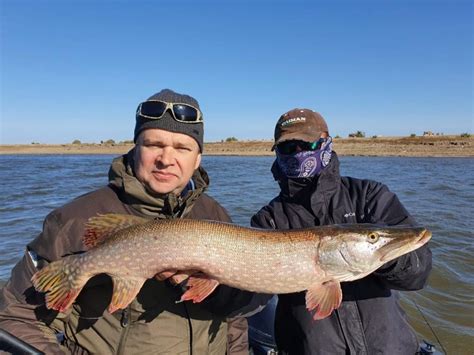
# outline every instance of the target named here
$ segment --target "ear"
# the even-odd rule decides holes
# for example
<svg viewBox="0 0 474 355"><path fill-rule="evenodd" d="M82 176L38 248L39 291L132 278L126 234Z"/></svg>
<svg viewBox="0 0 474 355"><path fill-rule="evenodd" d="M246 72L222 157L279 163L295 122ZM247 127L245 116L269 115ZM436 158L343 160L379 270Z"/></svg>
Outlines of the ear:
<svg viewBox="0 0 474 355"><path fill-rule="evenodd" d="M202 155L203 154L199 153L196 158L196 161L195 165L194 170L198 169L199 165L200 167Z"/></svg>

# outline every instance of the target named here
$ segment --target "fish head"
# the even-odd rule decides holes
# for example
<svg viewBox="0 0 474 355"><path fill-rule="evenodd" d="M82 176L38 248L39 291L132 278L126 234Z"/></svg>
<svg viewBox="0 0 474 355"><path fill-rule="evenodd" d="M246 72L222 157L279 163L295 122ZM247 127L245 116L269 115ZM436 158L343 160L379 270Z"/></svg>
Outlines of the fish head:
<svg viewBox="0 0 474 355"><path fill-rule="evenodd" d="M327 273L341 281L348 281L357 279L369 274L384 264L405 254L417 249L426 243L431 237L431 232L422 227L399 226L393 227L360 224L351 226L332 226L326 236L322 238L319 248L319 264Z"/></svg>

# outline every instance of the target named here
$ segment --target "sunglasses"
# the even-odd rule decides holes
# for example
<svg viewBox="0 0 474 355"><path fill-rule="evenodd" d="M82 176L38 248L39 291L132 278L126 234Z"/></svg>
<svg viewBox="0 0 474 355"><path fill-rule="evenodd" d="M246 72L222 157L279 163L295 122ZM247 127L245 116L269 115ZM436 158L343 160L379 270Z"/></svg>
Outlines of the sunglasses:
<svg viewBox="0 0 474 355"><path fill-rule="evenodd" d="M199 123L203 121L202 114L200 110L190 105L182 103L173 103L155 100L153 101L146 101L140 104L137 109L136 115L149 119L161 119L168 109L172 114L174 119L179 122L186 123Z"/></svg>
<svg viewBox="0 0 474 355"><path fill-rule="evenodd" d="M297 140L292 140L283 142L277 145L277 149L279 153L286 155L293 154L302 151L313 151L319 149L325 140L323 137L318 140L313 142L308 142Z"/></svg>

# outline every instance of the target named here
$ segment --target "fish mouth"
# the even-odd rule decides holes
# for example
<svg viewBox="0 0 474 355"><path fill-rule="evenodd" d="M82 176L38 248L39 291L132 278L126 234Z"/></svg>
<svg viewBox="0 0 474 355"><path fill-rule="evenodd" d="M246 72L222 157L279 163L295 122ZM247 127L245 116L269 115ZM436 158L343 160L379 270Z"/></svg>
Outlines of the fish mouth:
<svg viewBox="0 0 474 355"><path fill-rule="evenodd" d="M416 243L417 246L421 246L425 244L431 239L432 235L431 231L427 230L425 230L421 235L421 236L417 242Z"/></svg>
<svg viewBox="0 0 474 355"><path fill-rule="evenodd" d="M406 239L403 239L397 242L394 242L386 246L386 252L380 257L380 261L384 262L384 263L394 259L400 256L410 252L419 248L428 242L432 238L432 234L429 230L423 229L419 234L417 238L413 241L407 243Z"/></svg>

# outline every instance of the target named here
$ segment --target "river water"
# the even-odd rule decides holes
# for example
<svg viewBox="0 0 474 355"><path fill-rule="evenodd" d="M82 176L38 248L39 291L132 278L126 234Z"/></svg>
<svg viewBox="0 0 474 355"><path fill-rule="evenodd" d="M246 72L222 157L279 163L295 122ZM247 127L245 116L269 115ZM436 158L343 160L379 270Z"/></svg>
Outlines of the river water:
<svg viewBox="0 0 474 355"><path fill-rule="evenodd" d="M473 245L474 215L474 158L431 158L341 157L341 174L381 181L397 194L402 202L419 223L429 228L434 233L430 245L433 252L433 270L426 288L421 291L402 293L403 306L420 338L433 342L439 350L452 354L474 354L474 249ZM0 285L8 279L12 268L22 255L26 244L40 232L44 217L53 209L73 198L107 183L107 171L113 155L1 155L0 160L0 175L2 183L0 187ZM209 194L216 198L229 212L235 223L248 227L250 217L277 194L278 190L270 172L273 159L269 157L229 157L205 156L202 163L212 179Z"/></svg>

